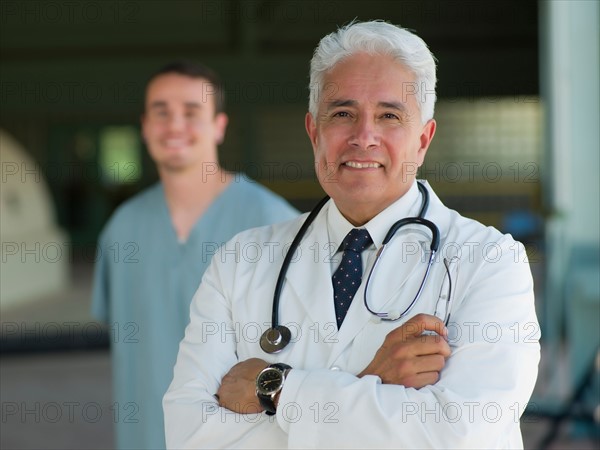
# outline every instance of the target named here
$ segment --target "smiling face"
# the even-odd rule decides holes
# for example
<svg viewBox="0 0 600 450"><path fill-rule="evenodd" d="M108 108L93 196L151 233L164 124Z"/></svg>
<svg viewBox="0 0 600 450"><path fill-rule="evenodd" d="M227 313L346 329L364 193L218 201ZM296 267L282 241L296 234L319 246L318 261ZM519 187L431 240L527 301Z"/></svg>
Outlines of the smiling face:
<svg viewBox="0 0 600 450"><path fill-rule="evenodd" d="M415 78L412 72L388 56L359 53L342 60L324 77L323 86L319 100L317 118L307 113L306 126L314 151L316 173L322 187L335 202L341 213L354 225L362 225L406 193L414 181L418 167L422 164L428 147L434 134L436 125L433 119L422 125L419 105L415 96Z"/></svg>
<svg viewBox="0 0 600 450"><path fill-rule="evenodd" d="M200 167L205 163L217 163L217 145L223 141L228 117L223 113L215 114L214 90L209 82L202 78L194 78L174 73L166 73L155 78L148 86L146 93L145 113L142 118L142 133L151 157L157 165L159 172L179 172Z"/></svg>

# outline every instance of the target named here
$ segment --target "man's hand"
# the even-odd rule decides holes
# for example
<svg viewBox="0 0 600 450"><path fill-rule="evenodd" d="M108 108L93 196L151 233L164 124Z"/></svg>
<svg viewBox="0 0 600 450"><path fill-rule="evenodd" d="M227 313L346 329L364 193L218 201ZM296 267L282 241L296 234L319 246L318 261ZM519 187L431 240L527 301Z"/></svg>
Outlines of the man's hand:
<svg viewBox="0 0 600 450"><path fill-rule="evenodd" d="M263 411L256 395L256 378L260 371L267 367L269 364L263 360L256 358L252 358L234 365L223 378L217 394L219 405L235 412L244 414L259 413Z"/></svg>
<svg viewBox="0 0 600 450"><path fill-rule="evenodd" d="M438 381L440 372L445 364L446 358L450 356L450 348L447 342L447 331L442 321L435 316L424 314L419 314L408 320L405 324L389 333L372 361L358 376L373 375L379 376L383 383L402 385L406 387L420 388ZM432 331L438 334L423 334L424 331Z"/></svg>

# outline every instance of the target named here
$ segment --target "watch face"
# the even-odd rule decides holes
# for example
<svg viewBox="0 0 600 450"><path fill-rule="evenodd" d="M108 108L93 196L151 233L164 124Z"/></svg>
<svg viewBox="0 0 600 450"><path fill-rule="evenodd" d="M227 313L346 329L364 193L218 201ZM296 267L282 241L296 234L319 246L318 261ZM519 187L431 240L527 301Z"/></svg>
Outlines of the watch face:
<svg viewBox="0 0 600 450"><path fill-rule="evenodd" d="M269 395L273 393L278 391L281 387L283 380L283 375L281 371L274 368L267 368L260 374L257 380L257 390L259 394Z"/></svg>

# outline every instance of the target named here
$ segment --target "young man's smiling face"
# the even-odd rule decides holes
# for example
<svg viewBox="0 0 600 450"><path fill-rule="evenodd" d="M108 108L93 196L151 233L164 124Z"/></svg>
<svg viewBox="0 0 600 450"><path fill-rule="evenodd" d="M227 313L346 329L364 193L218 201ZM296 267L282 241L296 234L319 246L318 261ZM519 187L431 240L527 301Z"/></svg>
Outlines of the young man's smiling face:
<svg viewBox="0 0 600 450"><path fill-rule="evenodd" d="M422 124L420 109L416 96L420 92L412 72L389 56L358 53L339 62L324 76L322 92L319 99L317 118L307 113L306 128L313 146L317 176L321 185L347 219L355 225L360 225L365 223L407 192L414 181L418 167L422 164L427 150L435 131L435 120Z"/></svg>
<svg viewBox="0 0 600 450"><path fill-rule="evenodd" d="M227 123L227 116L223 113L215 113L214 88L207 79L195 78L175 73L167 73L157 77L148 84L146 93L145 110L142 120L142 133L151 156L160 171L181 172L205 163L217 163L217 145L223 141Z"/></svg>

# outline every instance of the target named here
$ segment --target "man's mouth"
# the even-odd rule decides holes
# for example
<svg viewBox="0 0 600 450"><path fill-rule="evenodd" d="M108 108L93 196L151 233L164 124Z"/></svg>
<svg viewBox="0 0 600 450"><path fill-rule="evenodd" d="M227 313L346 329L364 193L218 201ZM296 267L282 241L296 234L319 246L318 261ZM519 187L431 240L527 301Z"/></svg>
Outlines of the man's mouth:
<svg viewBox="0 0 600 450"><path fill-rule="evenodd" d="M348 161L343 164L345 165L352 168L360 169L373 168L378 168L382 165L376 162L364 162Z"/></svg>
<svg viewBox="0 0 600 450"><path fill-rule="evenodd" d="M168 140L164 141L166 147L171 148L179 148L184 146L188 144L187 143L186 140L180 139L166 139Z"/></svg>

